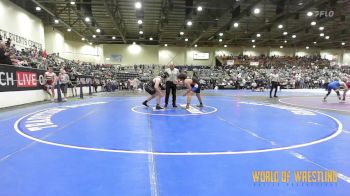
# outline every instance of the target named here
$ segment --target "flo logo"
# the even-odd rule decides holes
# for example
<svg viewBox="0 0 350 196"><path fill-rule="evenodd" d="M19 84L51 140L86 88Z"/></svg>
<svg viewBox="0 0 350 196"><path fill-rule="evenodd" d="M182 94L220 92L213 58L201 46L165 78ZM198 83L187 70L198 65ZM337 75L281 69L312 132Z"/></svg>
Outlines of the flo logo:
<svg viewBox="0 0 350 196"><path fill-rule="evenodd" d="M333 10L327 11L328 10L323 10L321 11L316 11L314 12L316 17L326 17L330 18L334 16L335 12Z"/></svg>

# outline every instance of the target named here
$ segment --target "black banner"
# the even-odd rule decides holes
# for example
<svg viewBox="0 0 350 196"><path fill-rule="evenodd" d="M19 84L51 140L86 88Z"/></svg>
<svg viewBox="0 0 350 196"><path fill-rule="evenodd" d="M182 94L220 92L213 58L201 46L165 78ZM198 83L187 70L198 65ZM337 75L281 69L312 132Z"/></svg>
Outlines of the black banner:
<svg viewBox="0 0 350 196"><path fill-rule="evenodd" d="M45 81L44 75L46 71L37 69L21 67L12 66L8 65L0 65L0 92L13 91L36 90L44 89ZM92 76L78 76L80 83L86 86L92 81ZM97 77L95 81L100 81ZM58 73L55 74L58 75Z"/></svg>

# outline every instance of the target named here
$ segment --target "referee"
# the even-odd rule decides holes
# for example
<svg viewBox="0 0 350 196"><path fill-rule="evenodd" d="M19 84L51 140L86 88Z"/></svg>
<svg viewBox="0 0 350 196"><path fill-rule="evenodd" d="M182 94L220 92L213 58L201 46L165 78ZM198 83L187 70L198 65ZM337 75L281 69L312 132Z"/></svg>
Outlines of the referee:
<svg viewBox="0 0 350 196"><path fill-rule="evenodd" d="M166 69L165 72L169 74L169 76L166 81L166 91L165 102L165 106L163 107L167 107L169 98L170 90L172 91L172 97L173 95L172 102L174 108L176 108L177 107L176 102L176 89L177 77L179 74L179 70L175 68L175 66L173 63L168 66L170 67Z"/></svg>
<svg viewBox="0 0 350 196"><path fill-rule="evenodd" d="M273 71L274 72L270 74L271 85L270 94L270 98L272 98L272 93L273 89L275 89L274 96L275 97L277 97L276 92L277 94L277 90L279 83L279 76L276 69Z"/></svg>

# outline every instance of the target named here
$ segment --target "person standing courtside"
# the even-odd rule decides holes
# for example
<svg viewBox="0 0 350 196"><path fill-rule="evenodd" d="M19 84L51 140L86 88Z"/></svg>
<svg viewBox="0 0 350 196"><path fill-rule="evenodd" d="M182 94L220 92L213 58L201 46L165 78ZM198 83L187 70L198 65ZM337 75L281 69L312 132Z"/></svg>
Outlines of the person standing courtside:
<svg viewBox="0 0 350 196"><path fill-rule="evenodd" d="M165 106L163 107L167 107L169 99L170 91L171 89L172 95L172 103L174 108L176 108L177 107L176 102L176 91L177 77L179 74L179 70L175 68L175 66L173 63L168 66L170 67L166 69L165 72L169 74L169 76L166 81L166 91L165 102Z"/></svg>
<svg viewBox="0 0 350 196"><path fill-rule="evenodd" d="M273 89L275 89L274 96L275 97L277 97L276 92L277 94L277 90L279 83L279 74L278 74L276 69L272 71L274 72L270 74L271 85L270 94L270 98L272 98L272 93Z"/></svg>
<svg viewBox="0 0 350 196"><path fill-rule="evenodd" d="M61 68L60 71L58 79L59 79L60 83L60 88L63 93L64 96L63 101L67 101L67 92L68 84L70 81L69 76L66 72L64 68Z"/></svg>

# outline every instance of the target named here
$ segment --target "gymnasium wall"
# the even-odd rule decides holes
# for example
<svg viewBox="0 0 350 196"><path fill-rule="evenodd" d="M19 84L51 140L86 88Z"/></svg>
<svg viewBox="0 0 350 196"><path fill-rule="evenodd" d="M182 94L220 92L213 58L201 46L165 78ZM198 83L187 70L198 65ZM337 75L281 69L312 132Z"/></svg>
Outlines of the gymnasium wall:
<svg viewBox="0 0 350 196"><path fill-rule="evenodd" d="M251 56L269 55L282 56L292 56L296 55L301 56L308 56L321 54L321 55L329 57L336 58L338 63L342 62L341 50L327 50L321 51L311 48L308 50L304 48L279 48L259 47L255 48L247 47L230 47L226 48L222 47L171 47L143 45L129 45L125 44L117 45L110 44L106 45L103 45L104 57L104 62L106 63L126 65L141 64L164 64L166 65L173 61L177 65L215 65L215 56L220 55L224 55L228 56L232 55L236 56L241 54ZM196 52L209 53L211 57L207 60L193 60L193 55ZM116 55L120 57L117 61L112 58L112 55ZM347 60L348 63L350 60Z"/></svg>
<svg viewBox="0 0 350 196"><path fill-rule="evenodd" d="M271 48L269 52L269 56L293 56L295 51L295 49L293 48L282 48L284 49L276 48Z"/></svg>
<svg viewBox="0 0 350 196"><path fill-rule="evenodd" d="M259 47L257 48L242 48L240 54L246 55L249 56L253 56L268 55L268 48L265 48Z"/></svg>
<svg viewBox="0 0 350 196"><path fill-rule="evenodd" d="M49 54L56 53L60 53L64 51L64 45L65 41L64 34L60 31L59 30L54 28L51 26L46 26L44 27L45 37L45 48L48 53Z"/></svg>
<svg viewBox="0 0 350 196"><path fill-rule="evenodd" d="M0 0L0 30L6 31L6 32L14 34L23 38L27 40L27 45L31 44L29 41L39 42L45 48L44 31L44 27L42 21L38 18L11 2L7 0ZM13 43L22 48L27 46L24 44L16 44L13 39Z"/></svg>
<svg viewBox="0 0 350 196"><path fill-rule="evenodd" d="M186 55L185 64L190 65L215 65L215 52L214 48L210 47L200 47L196 48L190 48L186 49ZM194 54L196 53L209 53L209 59L207 60L194 60Z"/></svg>
<svg viewBox="0 0 350 196"><path fill-rule="evenodd" d="M57 30L53 30L52 27L45 27L45 39L46 47L49 52L59 52L62 57L73 60L78 60L99 63L106 63L126 65L141 64L164 64L166 65L173 61L177 65L215 65L215 56L220 55L224 55L228 56L232 55L236 56L241 54L249 56L271 55L282 56L303 56L320 55L324 58L335 59L337 63L350 65L350 51L345 51L341 49L337 49L321 50L312 48L312 45L308 50L304 48L285 48L259 47L255 48L249 47L197 47L166 47L162 46L142 45L116 44L106 44L95 46L91 46L84 42L65 40L62 33ZM193 52L207 52L211 55L209 60L193 60ZM114 60L111 55L116 55L120 57L119 60Z"/></svg>
<svg viewBox="0 0 350 196"><path fill-rule="evenodd" d="M64 44L64 48L62 52L60 52L60 56L67 59L72 60L78 60L86 62L100 63L103 62L103 46L105 45L90 45L86 43L78 41L75 41L65 40Z"/></svg>
<svg viewBox="0 0 350 196"><path fill-rule="evenodd" d="M177 65L182 65L186 64L185 56L187 55L186 50L183 49L185 48L177 47L160 47L159 50L159 54L158 52L159 61L158 59L159 64L167 65L171 63L172 62Z"/></svg>
<svg viewBox="0 0 350 196"><path fill-rule="evenodd" d="M79 41L72 41L65 38L70 38L64 36L69 36L69 34L65 34L51 26L45 26L45 43L46 43L45 47L49 54L54 53L59 53L61 57L71 60L81 60L79 61L98 63L103 62L103 45L89 45L88 43Z"/></svg>
<svg viewBox="0 0 350 196"><path fill-rule="evenodd" d="M143 64L158 64L158 56L159 46L145 45L120 44L104 44L103 46L104 60L105 63L118 64L126 65ZM106 60L109 58L111 60Z"/></svg>
<svg viewBox="0 0 350 196"><path fill-rule="evenodd" d="M344 52L343 58L343 62L341 63L348 65L350 65L350 51L348 50Z"/></svg>

